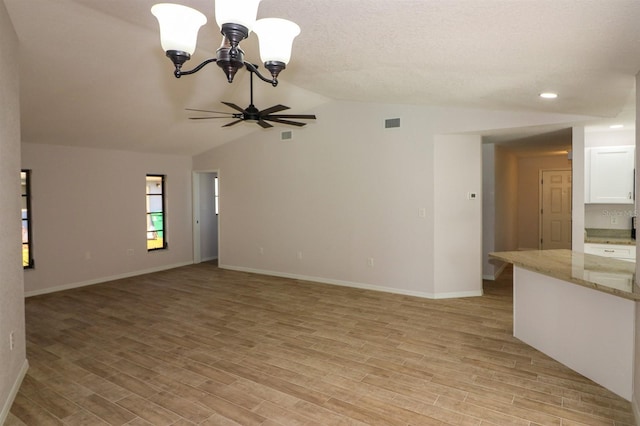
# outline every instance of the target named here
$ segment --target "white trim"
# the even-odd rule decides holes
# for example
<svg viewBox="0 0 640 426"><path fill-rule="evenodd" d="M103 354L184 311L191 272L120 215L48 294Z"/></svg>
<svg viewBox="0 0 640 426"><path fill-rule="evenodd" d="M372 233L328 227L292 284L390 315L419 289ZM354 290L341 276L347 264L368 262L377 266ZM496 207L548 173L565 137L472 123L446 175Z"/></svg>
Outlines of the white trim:
<svg viewBox="0 0 640 426"><path fill-rule="evenodd" d="M199 182L200 172L192 172L192 222L193 260L196 265L202 261L201 256L200 220L200 184Z"/></svg>
<svg viewBox="0 0 640 426"><path fill-rule="evenodd" d="M62 285L33 291L25 292L25 298L61 291L87 286L112 281L152 273L185 266L193 264L192 259L191 261L178 263L169 265L164 265L157 267L129 272L127 273L98 278L86 281Z"/></svg>
<svg viewBox="0 0 640 426"><path fill-rule="evenodd" d="M216 260L219 258L217 256L213 256L211 257L203 258L202 257L201 262L206 262Z"/></svg>
<svg viewBox="0 0 640 426"><path fill-rule="evenodd" d="M429 293L379 286L368 284L310 276L250 268L230 265L220 265L219 263L218 268L243 272L259 274L278 277L287 278L326 284L362 289L391 293L431 299L457 298L466 297L475 297L482 296L482 291L455 292L447 293Z"/></svg>
<svg viewBox="0 0 640 426"><path fill-rule="evenodd" d="M461 298L474 297L479 297L483 296L483 290L473 290L475 291L455 292L440 293L436 293L430 298L437 299Z"/></svg>
<svg viewBox="0 0 640 426"><path fill-rule="evenodd" d="M0 425L4 424L4 423L8 416L11 407L19 390L20 387L29 367L28 360L25 359L23 363L20 371L16 380L10 390L9 395L0 413Z"/></svg>
<svg viewBox="0 0 640 426"><path fill-rule="evenodd" d="M640 407L638 406L638 402L634 397L631 402L632 402L632 409L634 416L636 426L640 426Z"/></svg>
<svg viewBox="0 0 640 426"><path fill-rule="evenodd" d="M503 262L499 268L495 271L493 275L488 275L490 274L484 275L482 276L483 280L487 280L494 281L499 277L506 267L508 263Z"/></svg>

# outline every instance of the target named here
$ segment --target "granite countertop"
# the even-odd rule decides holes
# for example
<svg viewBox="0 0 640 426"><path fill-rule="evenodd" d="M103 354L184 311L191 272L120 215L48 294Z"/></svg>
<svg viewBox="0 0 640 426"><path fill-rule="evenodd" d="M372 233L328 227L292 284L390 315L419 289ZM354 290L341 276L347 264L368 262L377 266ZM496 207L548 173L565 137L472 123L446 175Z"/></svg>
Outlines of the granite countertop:
<svg viewBox="0 0 640 426"><path fill-rule="evenodd" d="M635 239L631 239L631 229L611 229L587 228L585 231L585 243L607 244L628 245L635 245L636 243Z"/></svg>
<svg viewBox="0 0 640 426"><path fill-rule="evenodd" d="M585 243L605 244L626 245L635 245L636 241L630 238L606 237L591 237L587 236L585 239Z"/></svg>
<svg viewBox="0 0 640 426"><path fill-rule="evenodd" d="M572 283L635 301L640 301L640 288L635 282L635 263L562 249L560 250L541 250L500 252L490 253L489 257L507 262L523 268Z"/></svg>

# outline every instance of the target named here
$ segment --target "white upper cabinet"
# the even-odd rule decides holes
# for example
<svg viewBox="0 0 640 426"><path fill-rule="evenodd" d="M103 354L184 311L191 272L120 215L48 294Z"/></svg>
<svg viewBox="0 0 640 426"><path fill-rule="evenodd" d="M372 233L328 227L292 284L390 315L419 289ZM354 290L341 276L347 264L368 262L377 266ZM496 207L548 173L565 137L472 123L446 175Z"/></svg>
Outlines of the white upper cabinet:
<svg viewBox="0 0 640 426"><path fill-rule="evenodd" d="M633 204L635 196L634 186L635 146L617 146L615 147L595 147L590 149L590 155L588 161L588 175L589 181L587 198L586 203L625 204Z"/></svg>

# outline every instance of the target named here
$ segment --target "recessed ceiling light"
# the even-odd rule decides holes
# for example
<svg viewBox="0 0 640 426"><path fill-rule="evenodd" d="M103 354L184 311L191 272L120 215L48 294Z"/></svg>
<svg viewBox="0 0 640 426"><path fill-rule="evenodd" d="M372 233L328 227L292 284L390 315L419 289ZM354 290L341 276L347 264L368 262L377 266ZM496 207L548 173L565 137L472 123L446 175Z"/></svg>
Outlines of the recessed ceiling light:
<svg viewBox="0 0 640 426"><path fill-rule="evenodd" d="M616 124L608 126L612 129L619 129L624 127L624 125L622 124Z"/></svg>
<svg viewBox="0 0 640 426"><path fill-rule="evenodd" d="M540 97L546 99L555 99L559 96L558 95L557 93L549 92L544 92L539 94Z"/></svg>

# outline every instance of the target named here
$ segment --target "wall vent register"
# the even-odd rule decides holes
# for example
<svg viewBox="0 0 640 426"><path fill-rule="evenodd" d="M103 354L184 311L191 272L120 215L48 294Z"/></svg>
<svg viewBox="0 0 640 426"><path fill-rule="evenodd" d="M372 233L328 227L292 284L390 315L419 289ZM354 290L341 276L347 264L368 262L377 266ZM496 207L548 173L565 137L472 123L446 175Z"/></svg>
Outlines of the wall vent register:
<svg viewBox="0 0 640 426"><path fill-rule="evenodd" d="M385 122L385 128L399 128L400 126L400 118L393 118L391 119L386 119Z"/></svg>

